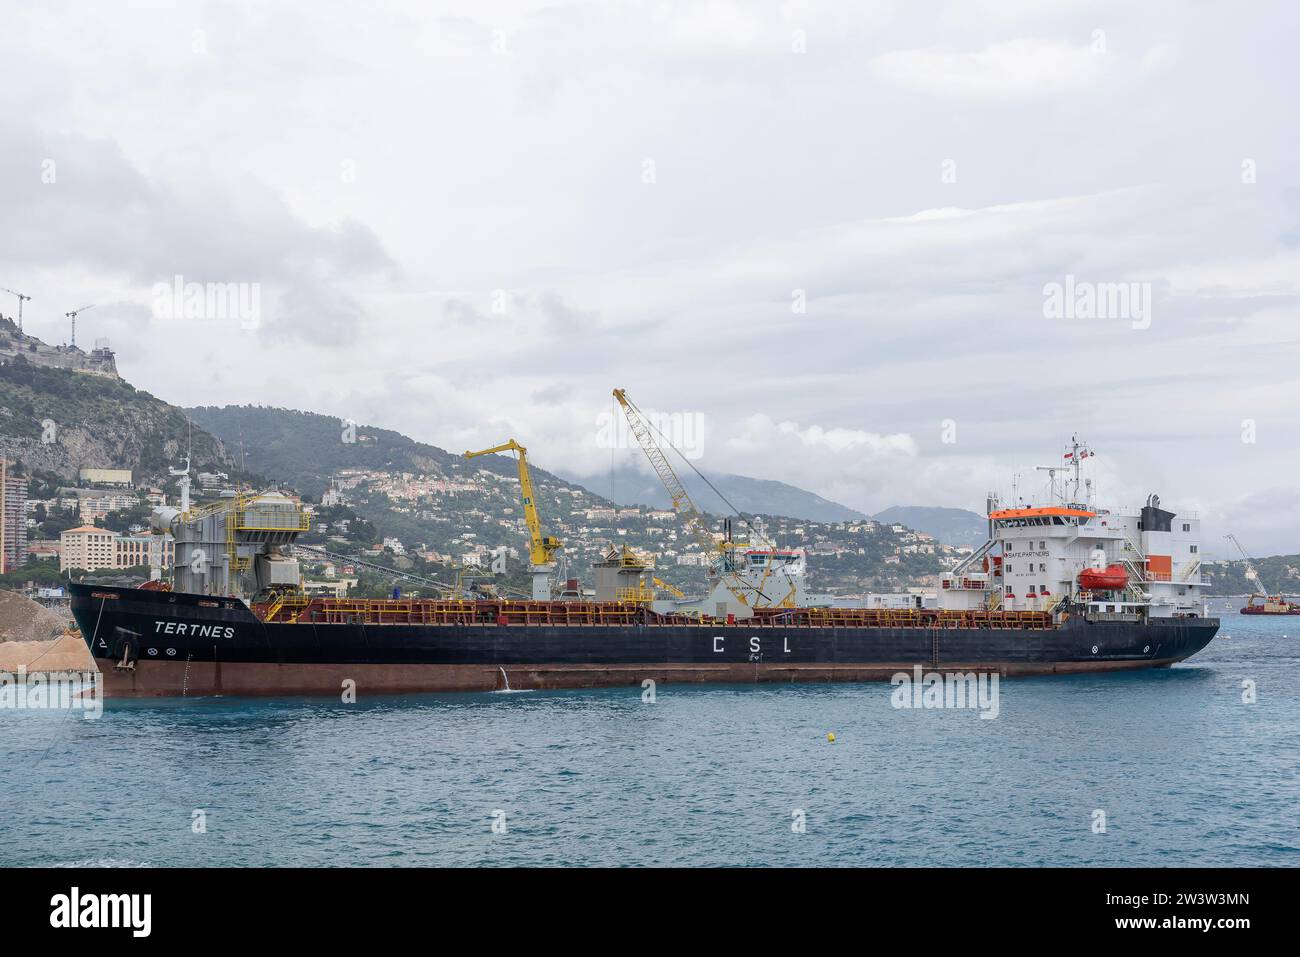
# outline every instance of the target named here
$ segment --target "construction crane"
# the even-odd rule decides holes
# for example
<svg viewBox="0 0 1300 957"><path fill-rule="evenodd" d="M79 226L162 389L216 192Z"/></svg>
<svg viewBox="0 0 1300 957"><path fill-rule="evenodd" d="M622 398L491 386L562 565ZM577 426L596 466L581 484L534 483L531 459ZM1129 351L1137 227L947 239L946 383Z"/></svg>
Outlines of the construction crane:
<svg viewBox="0 0 1300 957"><path fill-rule="evenodd" d="M23 324L22 320L23 304L26 301L30 301L32 297L4 287L0 287L0 291L7 292L17 297L18 301L18 330L20 334L23 332Z"/></svg>
<svg viewBox="0 0 1300 957"><path fill-rule="evenodd" d="M94 304L90 304L71 311L64 315L71 319L71 348L76 349L76 318L78 314L94 307Z"/></svg>
<svg viewBox="0 0 1300 957"><path fill-rule="evenodd" d="M761 589L745 584L734 571L733 544L729 539L723 543L714 537L703 514L695 504L652 434L651 427L623 389L613 389L613 396L622 408L631 429L669 495L675 510L686 527L710 559L710 577L716 577L718 581L743 608L766 607L773 605ZM714 598L720 597L715 586Z"/></svg>
<svg viewBox="0 0 1300 957"><path fill-rule="evenodd" d="M1253 560L1241 544L1234 534L1230 533L1225 536L1227 540L1231 541L1241 554L1246 564L1245 577L1254 583L1251 594L1248 599L1248 607L1254 607L1257 598L1263 599L1266 603L1270 601L1282 602L1281 596L1270 596L1256 568Z"/></svg>
<svg viewBox="0 0 1300 957"><path fill-rule="evenodd" d="M532 596L534 600L548 600L551 596L551 577L555 567L555 555L563 546L559 539L543 534L535 500L534 489L526 459L527 450L512 438L508 442L480 451L463 453L466 459L507 451L516 452L521 499L526 523L530 536L530 562L532 577Z"/></svg>

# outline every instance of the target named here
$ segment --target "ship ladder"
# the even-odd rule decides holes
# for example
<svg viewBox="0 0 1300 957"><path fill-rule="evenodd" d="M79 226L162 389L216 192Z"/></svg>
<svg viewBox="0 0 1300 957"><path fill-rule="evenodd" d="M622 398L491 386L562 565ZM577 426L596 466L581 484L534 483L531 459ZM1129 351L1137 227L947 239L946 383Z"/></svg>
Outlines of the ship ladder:
<svg viewBox="0 0 1300 957"><path fill-rule="evenodd" d="M269 622L274 621L275 617L284 606L286 602L285 594L281 593L277 593L273 600L264 613L264 621Z"/></svg>

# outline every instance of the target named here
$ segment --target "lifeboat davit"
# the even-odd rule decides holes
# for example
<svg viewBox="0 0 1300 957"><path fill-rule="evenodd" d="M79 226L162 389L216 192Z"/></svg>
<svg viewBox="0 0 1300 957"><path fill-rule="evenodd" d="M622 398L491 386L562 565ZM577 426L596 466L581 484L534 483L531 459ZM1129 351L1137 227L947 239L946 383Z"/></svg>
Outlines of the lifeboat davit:
<svg viewBox="0 0 1300 957"><path fill-rule="evenodd" d="M1125 569L1120 565L1110 565L1103 569L1088 568L1082 571L1078 577L1080 588L1091 591L1114 591L1124 589L1128 583L1128 575Z"/></svg>

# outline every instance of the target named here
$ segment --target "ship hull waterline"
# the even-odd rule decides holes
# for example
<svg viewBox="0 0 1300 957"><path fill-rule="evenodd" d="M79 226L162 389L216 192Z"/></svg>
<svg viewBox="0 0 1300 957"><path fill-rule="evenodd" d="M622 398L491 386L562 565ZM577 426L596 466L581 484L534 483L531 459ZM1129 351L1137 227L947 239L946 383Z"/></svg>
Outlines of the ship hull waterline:
<svg viewBox="0 0 1300 957"><path fill-rule="evenodd" d="M1090 622L1077 616L1048 629L887 627L804 627L748 629L745 625L639 626L265 624L240 601L193 595L72 584L72 611L103 677L104 694L115 697L241 695L337 695L351 686L357 694L550 689L664 683L850 682L884 681L916 667L937 672L995 672L1006 677L1119 671L1170 666L1200 651L1216 634L1219 622L1212 618L1155 619L1149 622Z"/></svg>

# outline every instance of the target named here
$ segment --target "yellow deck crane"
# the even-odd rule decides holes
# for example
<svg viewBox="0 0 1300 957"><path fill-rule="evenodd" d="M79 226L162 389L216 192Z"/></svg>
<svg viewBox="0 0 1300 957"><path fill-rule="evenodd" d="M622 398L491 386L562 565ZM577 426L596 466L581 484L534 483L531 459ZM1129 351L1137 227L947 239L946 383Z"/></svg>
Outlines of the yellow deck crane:
<svg viewBox="0 0 1300 957"><path fill-rule="evenodd" d="M621 407L635 436L669 495L675 510L686 527L710 559L710 578L717 580L709 600L719 615L734 613L746 618L753 607L768 607L777 603L770 600L761 589L745 582L734 570L734 543L719 541L711 532L703 515L693 501L652 434L650 426L622 389L613 389L613 395Z"/></svg>
<svg viewBox="0 0 1300 957"><path fill-rule="evenodd" d="M667 592L678 599L683 599L687 596L675 586L657 577L653 577L653 584L657 587Z"/></svg>
<svg viewBox="0 0 1300 957"><path fill-rule="evenodd" d="M549 600L551 596L551 577L555 568L555 553L561 549L563 543L557 538L543 534L535 500L534 489L526 458L527 450L512 438L505 443L477 452L465 451L464 458L468 459L510 450L516 454L521 499L526 523L530 536L530 568L532 576L532 596L534 600Z"/></svg>

